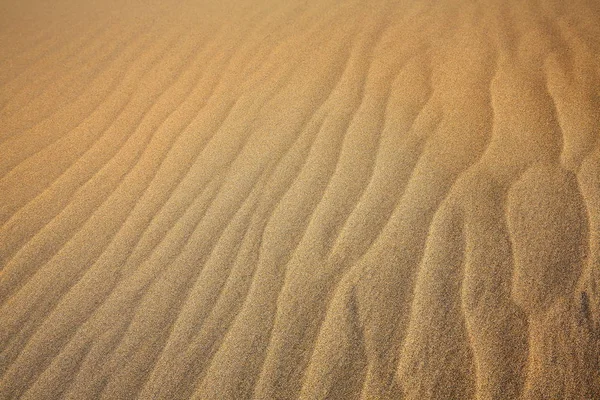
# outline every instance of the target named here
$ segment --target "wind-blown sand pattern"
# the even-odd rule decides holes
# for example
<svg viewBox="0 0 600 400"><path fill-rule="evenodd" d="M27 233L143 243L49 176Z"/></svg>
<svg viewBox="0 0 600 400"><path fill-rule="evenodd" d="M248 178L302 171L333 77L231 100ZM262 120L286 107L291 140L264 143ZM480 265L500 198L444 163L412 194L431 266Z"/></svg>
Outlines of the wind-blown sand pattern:
<svg viewBox="0 0 600 400"><path fill-rule="evenodd" d="M3 1L0 14L0 399L600 399L600 3L596 1L526 0L414 0L112 1Z"/></svg>

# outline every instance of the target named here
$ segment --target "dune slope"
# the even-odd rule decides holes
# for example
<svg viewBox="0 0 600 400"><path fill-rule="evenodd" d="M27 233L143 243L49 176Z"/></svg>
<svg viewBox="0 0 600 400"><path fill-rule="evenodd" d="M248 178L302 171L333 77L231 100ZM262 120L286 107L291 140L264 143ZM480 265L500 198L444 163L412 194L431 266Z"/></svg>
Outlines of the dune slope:
<svg viewBox="0 0 600 400"><path fill-rule="evenodd" d="M0 13L0 399L600 399L600 3L592 0L441 0L113 1L2 1Z"/></svg>

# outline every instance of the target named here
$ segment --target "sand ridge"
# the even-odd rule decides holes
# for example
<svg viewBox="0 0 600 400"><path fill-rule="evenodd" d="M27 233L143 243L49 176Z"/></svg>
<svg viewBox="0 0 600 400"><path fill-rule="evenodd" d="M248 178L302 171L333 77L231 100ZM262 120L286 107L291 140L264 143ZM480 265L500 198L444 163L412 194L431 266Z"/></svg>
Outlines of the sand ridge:
<svg viewBox="0 0 600 400"><path fill-rule="evenodd" d="M325 0L93 2L5 2L0 8L0 253L0 399L188 399L495 399L600 399L600 24L600 5L593 1L529 0L525 1Z"/></svg>

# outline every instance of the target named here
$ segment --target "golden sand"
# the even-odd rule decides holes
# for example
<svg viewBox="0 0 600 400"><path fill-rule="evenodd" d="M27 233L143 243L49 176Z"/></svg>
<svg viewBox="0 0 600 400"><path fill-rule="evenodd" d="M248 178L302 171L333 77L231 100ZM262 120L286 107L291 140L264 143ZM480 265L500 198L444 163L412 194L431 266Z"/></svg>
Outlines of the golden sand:
<svg viewBox="0 0 600 400"><path fill-rule="evenodd" d="M600 2L593 0L293 0L75 1L10 0L0 3L0 399L600 399Z"/></svg>

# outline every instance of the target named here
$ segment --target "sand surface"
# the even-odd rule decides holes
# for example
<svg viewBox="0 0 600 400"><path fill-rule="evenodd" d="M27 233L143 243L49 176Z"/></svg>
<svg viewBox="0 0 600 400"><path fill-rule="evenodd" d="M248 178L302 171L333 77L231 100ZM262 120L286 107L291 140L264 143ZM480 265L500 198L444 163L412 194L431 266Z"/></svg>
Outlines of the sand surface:
<svg viewBox="0 0 600 400"><path fill-rule="evenodd" d="M128 0L2 0L0 8L0 399L600 399L600 2L592 0L225 0Z"/></svg>

